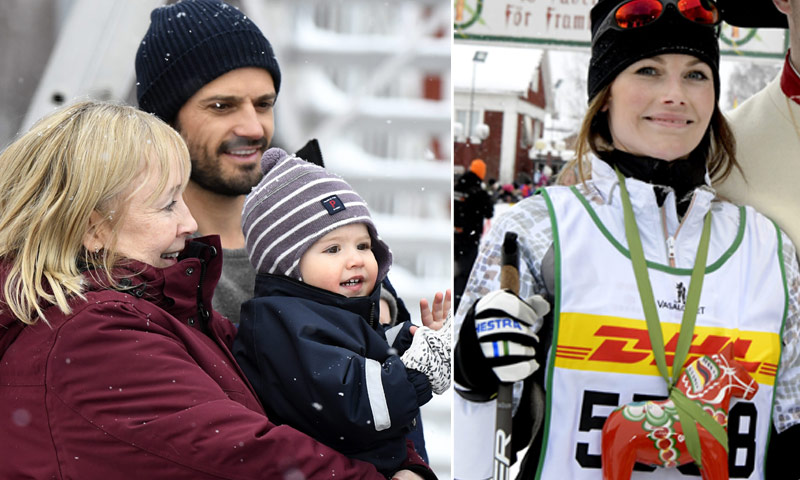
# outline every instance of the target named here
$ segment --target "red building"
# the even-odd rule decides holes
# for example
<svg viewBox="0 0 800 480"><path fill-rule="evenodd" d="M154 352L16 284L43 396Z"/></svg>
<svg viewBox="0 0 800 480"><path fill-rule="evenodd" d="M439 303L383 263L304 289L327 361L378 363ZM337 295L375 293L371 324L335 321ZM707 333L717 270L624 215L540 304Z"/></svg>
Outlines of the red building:
<svg viewBox="0 0 800 480"><path fill-rule="evenodd" d="M552 111L552 102L548 56L546 51L527 47L502 47L455 43L452 52L452 79L454 91L454 165L457 172L467 168L472 159L481 157L487 164L486 179L494 178L503 183L511 183L522 173L532 176L532 158L536 157L534 147L536 140L542 138L546 115Z"/></svg>

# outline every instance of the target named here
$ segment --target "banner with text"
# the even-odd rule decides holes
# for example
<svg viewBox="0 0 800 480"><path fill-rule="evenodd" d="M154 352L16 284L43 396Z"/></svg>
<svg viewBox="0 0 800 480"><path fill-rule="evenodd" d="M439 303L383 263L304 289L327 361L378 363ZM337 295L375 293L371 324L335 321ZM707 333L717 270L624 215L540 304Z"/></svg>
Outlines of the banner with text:
<svg viewBox="0 0 800 480"><path fill-rule="evenodd" d="M590 20L590 9L598 0L454 0L454 41L471 41L483 43L535 44L582 48L589 48L591 39ZM723 23L720 36L720 47L722 55L782 59L788 47L788 32L783 29L755 29L735 27Z"/></svg>

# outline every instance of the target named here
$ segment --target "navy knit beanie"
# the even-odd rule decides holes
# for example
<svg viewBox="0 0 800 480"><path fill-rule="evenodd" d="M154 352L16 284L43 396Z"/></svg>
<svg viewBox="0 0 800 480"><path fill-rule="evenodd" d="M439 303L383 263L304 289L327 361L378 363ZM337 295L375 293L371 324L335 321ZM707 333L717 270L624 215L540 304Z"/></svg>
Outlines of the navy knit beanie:
<svg viewBox="0 0 800 480"><path fill-rule="evenodd" d="M268 273L282 275L301 280L299 269L300 258L313 243L334 229L350 224L361 223L365 224L371 238L372 250L378 265L378 283L386 277L392 261L392 254L389 248L378 235L366 203L342 178L320 167L295 156L290 156L280 148L271 148L262 155L261 166L264 176L259 184L246 197L242 215L242 224L248 255L251 263L258 273Z"/></svg>
<svg viewBox="0 0 800 480"><path fill-rule="evenodd" d="M269 42L256 25L239 10L219 0L184 0L177 3L154 9L151 13L151 23L138 49L135 62L137 82L137 97L140 109L154 114L168 123L172 123L180 109L189 98L207 83L228 72L242 67L260 67L270 72L277 94L280 88L281 77L279 67Z"/></svg>
<svg viewBox="0 0 800 480"><path fill-rule="evenodd" d="M603 23L607 16L613 15L617 7L629 0L600 0L591 10L592 44L587 86L589 102L607 85L614 81L617 75L630 65L642 59L669 53L685 54L694 56L710 66L712 70L716 97L720 95L719 64L719 30L717 26L702 25L684 18L673 4L666 5L665 10L656 21L641 27L624 30L618 30Z"/></svg>

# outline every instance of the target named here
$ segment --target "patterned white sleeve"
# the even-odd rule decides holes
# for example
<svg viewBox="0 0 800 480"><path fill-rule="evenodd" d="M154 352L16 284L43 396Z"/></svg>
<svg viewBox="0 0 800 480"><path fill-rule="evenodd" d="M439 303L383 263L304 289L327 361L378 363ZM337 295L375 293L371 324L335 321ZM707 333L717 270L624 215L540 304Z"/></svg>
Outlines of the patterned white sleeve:
<svg viewBox="0 0 800 480"><path fill-rule="evenodd" d="M464 317L473 303L490 292L500 288L501 253L504 236L507 231L512 231L518 234L520 286L519 296L524 299L536 294L545 295L546 291L541 272L542 258L553 243L551 223L545 200L541 195L535 195L518 203L495 218L489 230L482 238L478 255L470 275L456 315L456 332L460 327Z"/></svg>
<svg viewBox="0 0 800 480"><path fill-rule="evenodd" d="M401 357L406 368L417 370L426 375L431 385L433 392L440 395L449 389L451 381L452 365L452 321L449 313L443 325L439 330L433 330L428 327L419 327L414 334L412 344Z"/></svg>
<svg viewBox="0 0 800 480"><path fill-rule="evenodd" d="M775 404L773 414L773 420L777 431L781 432L795 425L800 424L800 268L798 264L795 247L784 233L782 233L783 251L783 256L788 293L788 310L783 333L783 348L781 358L780 368L776 382Z"/></svg>

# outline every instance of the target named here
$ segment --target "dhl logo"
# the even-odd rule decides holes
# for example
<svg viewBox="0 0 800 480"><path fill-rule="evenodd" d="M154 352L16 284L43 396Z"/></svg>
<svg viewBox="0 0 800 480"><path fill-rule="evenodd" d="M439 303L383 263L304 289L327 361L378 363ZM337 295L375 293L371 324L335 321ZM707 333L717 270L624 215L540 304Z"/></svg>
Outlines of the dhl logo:
<svg viewBox="0 0 800 480"><path fill-rule="evenodd" d="M555 366L561 368L659 376L645 321L633 319L577 313L562 313L559 322L559 329L555 355ZM734 346L735 360L742 365L759 384L774 385L780 353L780 339L778 333L696 326L686 362L687 365L701 356L716 353L732 342ZM662 323L667 365L672 366L678 338L680 325L671 323Z"/></svg>

